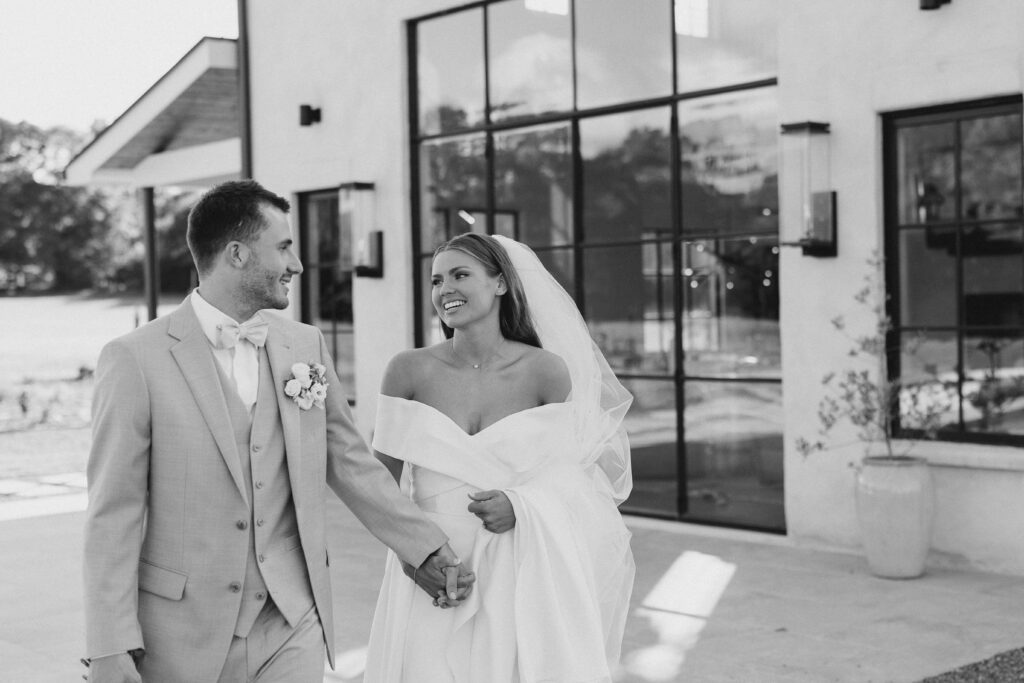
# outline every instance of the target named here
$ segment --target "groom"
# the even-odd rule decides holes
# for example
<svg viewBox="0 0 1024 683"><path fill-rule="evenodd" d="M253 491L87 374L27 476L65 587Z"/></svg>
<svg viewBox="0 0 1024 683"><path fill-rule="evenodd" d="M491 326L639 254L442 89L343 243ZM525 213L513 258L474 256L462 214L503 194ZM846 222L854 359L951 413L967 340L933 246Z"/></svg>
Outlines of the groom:
<svg viewBox="0 0 1024 683"><path fill-rule="evenodd" d="M106 345L99 359L93 411L93 442L88 464L89 500L85 531L84 572L89 680L177 682L322 681L325 650L333 667L333 618L325 519L326 487L330 487L372 533L414 568L414 580L434 597L446 588L444 567L458 565L444 534L401 494L386 469L371 456L355 427L322 335L316 328L258 311L287 308L289 284L303 269L293 249L286 200L252 181L228 182L209 190L189 213L188 244L199 273L199 286L176 311ZM474 577L460 568L457 599L467 595Z"/></svg>

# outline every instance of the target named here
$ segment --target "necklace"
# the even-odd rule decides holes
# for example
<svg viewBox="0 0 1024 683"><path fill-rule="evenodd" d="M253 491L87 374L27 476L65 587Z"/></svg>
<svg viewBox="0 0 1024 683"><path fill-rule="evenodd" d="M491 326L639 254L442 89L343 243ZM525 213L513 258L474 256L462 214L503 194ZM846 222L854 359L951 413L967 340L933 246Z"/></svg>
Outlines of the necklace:
<svg viewBox="0 0 1024 683"><path fill-rule="evenodd" d="M504 347L506 339L502 338L500 343L488 354L486 358L477 363L473 363L464 359L461 355L456 352L454 344L454 339L451 340L450 349L452 356L462 364L471 366L475 370L479 370L483 366L487 364L498 355L500 350Z"/></svg>

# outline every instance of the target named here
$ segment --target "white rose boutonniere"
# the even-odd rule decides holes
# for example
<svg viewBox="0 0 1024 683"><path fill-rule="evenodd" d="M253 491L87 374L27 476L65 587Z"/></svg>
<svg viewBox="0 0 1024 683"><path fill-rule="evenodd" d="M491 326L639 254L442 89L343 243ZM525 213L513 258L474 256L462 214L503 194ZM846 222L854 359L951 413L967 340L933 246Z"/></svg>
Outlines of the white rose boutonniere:
<svg viewBox="0 0 1024 683"><path fill-rule="evenodd" d="M315 362L305 363L299 362L291 365L292 378L286 381L284 387L284 393L289 397L303 410L308 410L315 405L323 410L327 394L326 366Z"/></svg>

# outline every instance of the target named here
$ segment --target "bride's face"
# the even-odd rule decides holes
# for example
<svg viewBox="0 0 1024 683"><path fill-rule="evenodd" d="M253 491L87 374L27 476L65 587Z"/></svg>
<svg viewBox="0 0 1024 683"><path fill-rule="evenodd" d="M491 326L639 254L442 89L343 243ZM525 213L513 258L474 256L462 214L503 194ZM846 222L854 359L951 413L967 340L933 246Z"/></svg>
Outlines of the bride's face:
<svg viewBox="0 0 1024 683"><path fill-rule="evenodd" d="M504 281L500 276L493 276L488 273L481 262L464 252L452 249L439 253L434 259L432 269L432 304L445 324L455 329L492 315L497 319L501 296L506 292Z"/></svg>

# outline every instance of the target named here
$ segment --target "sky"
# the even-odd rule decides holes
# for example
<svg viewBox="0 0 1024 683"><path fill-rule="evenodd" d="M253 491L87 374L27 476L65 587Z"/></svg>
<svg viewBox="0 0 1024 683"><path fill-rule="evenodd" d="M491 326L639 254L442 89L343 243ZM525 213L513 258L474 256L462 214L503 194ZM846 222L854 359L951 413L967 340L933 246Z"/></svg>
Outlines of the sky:
<svg viewBox="0 0 1024 683"><path fill-rule="evenodd" d="M120 115L204 36L237 38L237 0L0 0L0 118L14 122L25 121L42 128L60 125L87 132L96 120L109 124Z"/></svg>

